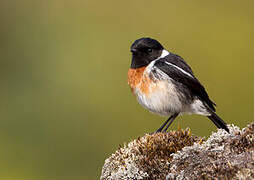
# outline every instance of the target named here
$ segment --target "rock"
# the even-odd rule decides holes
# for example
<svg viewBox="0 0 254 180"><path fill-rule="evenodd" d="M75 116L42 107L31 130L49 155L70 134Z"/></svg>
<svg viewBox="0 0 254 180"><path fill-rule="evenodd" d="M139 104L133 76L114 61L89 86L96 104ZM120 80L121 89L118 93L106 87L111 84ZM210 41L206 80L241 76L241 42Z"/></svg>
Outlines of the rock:
<svg viewBox="0 0 254 180"><path fill-rule="evenodd" d="M242 130L233 125L229 126L230 133L220 129L215 133L213 133L205 142L202 138L192 135L189 129L184 130L172 131L166 133L148 134L144 135L121 147L105 161L105 163L102 169L101 180L132 179L206 179L254 179L254 122Z"/></svg>

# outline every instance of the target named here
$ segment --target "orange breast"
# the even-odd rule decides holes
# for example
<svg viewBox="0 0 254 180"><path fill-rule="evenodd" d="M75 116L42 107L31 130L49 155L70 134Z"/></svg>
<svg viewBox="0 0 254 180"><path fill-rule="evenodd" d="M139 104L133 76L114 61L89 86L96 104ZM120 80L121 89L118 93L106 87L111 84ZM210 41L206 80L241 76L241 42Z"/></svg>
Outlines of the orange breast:
<svg viewBox="0 0 254 180"><path fill-rule="evenodd" d="M148 94L149 92L149 86L151 82L151 80L148 76L144 75L143 74L145 70L146 67L140 67L142 68L133 69L129 69L128 74L128 83L131 88L132 92L134 92L134 90L138 85L139 87L141 92L146 93L144 94Z"/></svg>

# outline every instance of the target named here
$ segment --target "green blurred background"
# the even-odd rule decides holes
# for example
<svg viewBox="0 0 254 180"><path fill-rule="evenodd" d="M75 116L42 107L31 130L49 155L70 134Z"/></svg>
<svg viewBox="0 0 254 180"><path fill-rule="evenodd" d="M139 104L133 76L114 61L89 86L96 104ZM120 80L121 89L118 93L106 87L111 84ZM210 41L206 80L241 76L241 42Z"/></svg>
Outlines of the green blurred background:
<svg viewBox="0 0 254 180"><path fill-rule="evenodd" d="M50 1L28 0L1 0L0 5L0 108L0 179L11 180L69 180L98 179L105 159L117 149L118 145L149 132L156 130L166 118L151 114L142 108L137 102L131 93L127 84L127 71L129 67L131 56L129 50L131 44L135 39L146 36L156 38L170 51L181 55L192 67L196 75L205 86L211 97L218 105L217 113L226 121L242 127L252 121L253 103L254 99L252 94L254 90L253 77L254 18L253 1L200 1L124 1L110 0L106 1L78 0L73 1L61 0ZM202 136L207 136L217 128L205 117L194 115L179 117L170 129L176 129L178 124L183 128L190 127L193 133Z"/></svg>

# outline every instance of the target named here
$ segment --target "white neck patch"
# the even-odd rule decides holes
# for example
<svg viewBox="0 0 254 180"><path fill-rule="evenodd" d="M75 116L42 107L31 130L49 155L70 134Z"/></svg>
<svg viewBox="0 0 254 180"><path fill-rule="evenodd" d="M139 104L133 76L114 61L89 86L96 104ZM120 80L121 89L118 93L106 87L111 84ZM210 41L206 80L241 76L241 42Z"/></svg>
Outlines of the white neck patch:
<svg viewBox="0 0 254 180"><path fill-rule="evenodd" d="M161 55L162 56L160 56L154 60L152 61L155 61L165 57L170 54L167 50L163 49Z"/></svg>
<svg viewBox="0 0 254 180"><path fill-rule="evenodd" d="M156 61L160 59L165 57L170 54L167 50L163 49L160 57L159 57L151 62L150 63L147 67L146 70L147 68L147 70L149 74Z"/></svg>
<svg viewBox="0 0 254 180"><path fill-rule="evenodd" d="M163 50L160 57L157 59L163 58L170 54L167 50L163 49Z"/></svg>

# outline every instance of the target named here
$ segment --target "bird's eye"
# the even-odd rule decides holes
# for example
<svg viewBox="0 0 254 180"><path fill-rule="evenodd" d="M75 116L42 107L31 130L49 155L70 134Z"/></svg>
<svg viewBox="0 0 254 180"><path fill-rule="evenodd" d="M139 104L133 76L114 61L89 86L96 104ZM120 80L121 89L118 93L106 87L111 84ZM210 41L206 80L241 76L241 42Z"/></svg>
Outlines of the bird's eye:
<svg viewBox="0 0 254 180"><path fill-rule="evenodd" d="M151 47L150 49L149 47L147 50L148 53L151 53L152 51Z"/></svg>

